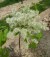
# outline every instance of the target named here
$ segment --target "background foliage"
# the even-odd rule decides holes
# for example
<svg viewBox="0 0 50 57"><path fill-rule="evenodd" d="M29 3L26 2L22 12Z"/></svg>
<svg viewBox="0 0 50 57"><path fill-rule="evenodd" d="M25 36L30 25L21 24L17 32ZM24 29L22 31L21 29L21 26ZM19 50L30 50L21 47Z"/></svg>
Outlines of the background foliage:
<svg viewBox="0 0 50 57"><path fill-rule="evenodd" d="M5 48L0 48L0 57L9 57L9 49Z"/></svg>
<svg viewBox="0 0 50 57"><path fill-rule="evenodd" d="M34 2L30 8L33 10L39 10L40 13L48 8L50 8L50 0L43 0L38 3L36 5Z"/></svg>
<svg viewBox="0 0 50 57"><path fill-rule="evenodd" d="M9 28L8 24L4 21L6 20L0 20L0 46L2 46L6 40L7 39L6 36L8 32Z"/></svg>
<svg viewBox="0 0 50 57"><path fill-rule="evenodd" d="M8 6L6 5L11 5L15 3L22 1L20 0L4 0L4 1L0 3L0 8L3 7Z"/></svg>

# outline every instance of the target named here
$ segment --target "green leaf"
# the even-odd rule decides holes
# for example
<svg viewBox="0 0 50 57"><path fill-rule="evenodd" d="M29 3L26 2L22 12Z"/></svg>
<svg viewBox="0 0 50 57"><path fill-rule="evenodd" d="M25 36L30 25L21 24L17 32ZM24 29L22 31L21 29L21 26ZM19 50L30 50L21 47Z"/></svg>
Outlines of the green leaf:
<svg viewBox="0 0 50 57"><path fill-rule="evenodd" d="M15 36L19 34L19 32L17 32L14 34Z"/></svg>
<svg viewBox="0 0 50 57"><path fill-rule="evenodd" d="M27 42L27 39L25 37L24 41Z"/></svg>
<svg viewBox="0 0 50 57"><path fill-rule="evenodd" d="M7 38L6 38L9 28L8 24L4 21L6 20L0 20L0 46L1 46L5 43Z"/></svg>
<svg viewBox="0 0 50 57"><path fill-rule="evenodd" d="M6 38L8 31L8 29L3 30L5 31L0 30L0 46L1 46L5 43L7 38Z"/></svg>
<svg viewBox="0 0 50 57"><path fill-rule="evenodd" d="M33 42L29 44L29 48L36 48L37 46L37 44L36 44Z"/></svg>
<svg viewBox="0 0 50 57"><path fill-rule="evenodd" d="M42 37L44 35L40 32L41 33L35 34L35 39L36 37L39 41Z"/></svg>
<svg viewBox="0 0 50 57"><path fill-rule="evenodd" d="M6 38L8 31L8 29L5 29L4 32L3 37L4 35L3 41L5 41L7 37Z"/></svg>
<svg viewBox="0 0 50 57"><path fill-rule="evenodd" d="M1 34L3 34L1 30L0 31L0 47L2 45L2 41L3 35Z"/></svg>

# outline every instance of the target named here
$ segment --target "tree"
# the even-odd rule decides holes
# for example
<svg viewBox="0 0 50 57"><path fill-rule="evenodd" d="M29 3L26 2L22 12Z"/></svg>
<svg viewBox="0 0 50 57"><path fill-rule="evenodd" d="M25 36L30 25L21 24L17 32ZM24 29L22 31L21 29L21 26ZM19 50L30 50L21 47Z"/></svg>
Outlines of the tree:
<svg viewBox="0 0 50 57"><path fill-rule="evenodd" d="M41 20L39 15L39 11L37 10L32 10L28 7L24 7L24 8L19 9L19 11L15 11L15 13L13 10L12 15L11 19L10 17L6 18L6 22L9 24L10 28L10 30L8 34L7 33L7 38L11 38L13 36L14 39L16 35L19 35L19 50L20 52L19 53L21 54L20 44L20 40L21 38L26 42L24 43L28 43L26 44L27 48L36 48L37 46L37 45L42 37L42 31L45 31L50 29L47 27L47 23L46 22Z"/></svg>

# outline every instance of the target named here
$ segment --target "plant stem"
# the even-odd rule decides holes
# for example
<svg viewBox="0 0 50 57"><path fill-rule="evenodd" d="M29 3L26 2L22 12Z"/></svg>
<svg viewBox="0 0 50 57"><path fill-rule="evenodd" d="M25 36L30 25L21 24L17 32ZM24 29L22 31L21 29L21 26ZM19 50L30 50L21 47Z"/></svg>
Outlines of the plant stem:
<svg viewBox="0 0 50 57"><path fill-rule="evenodd" d="M19 57L21 57L21 49L20 42L21 34L19 32Z"/></svg>

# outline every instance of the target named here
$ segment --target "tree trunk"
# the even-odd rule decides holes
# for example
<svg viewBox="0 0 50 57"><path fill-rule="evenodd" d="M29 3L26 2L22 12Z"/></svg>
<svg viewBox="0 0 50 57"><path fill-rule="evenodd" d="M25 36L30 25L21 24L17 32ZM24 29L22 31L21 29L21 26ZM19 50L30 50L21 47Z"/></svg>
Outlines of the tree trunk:
<svg viewBox="0 0 50 57"><path fill-rule="evenodd" d="M19 32L19 57L22 57L21 52L21 47L20 42L21 34Z"/></svg>

